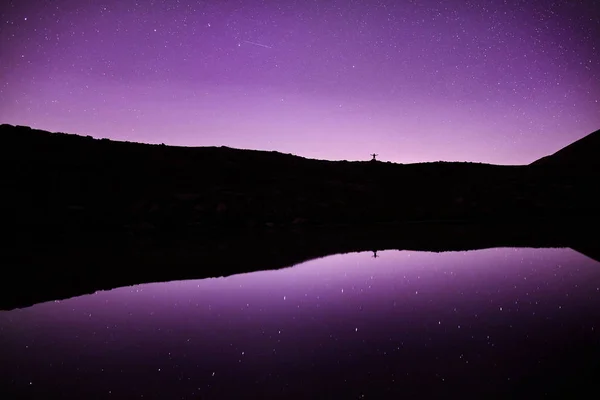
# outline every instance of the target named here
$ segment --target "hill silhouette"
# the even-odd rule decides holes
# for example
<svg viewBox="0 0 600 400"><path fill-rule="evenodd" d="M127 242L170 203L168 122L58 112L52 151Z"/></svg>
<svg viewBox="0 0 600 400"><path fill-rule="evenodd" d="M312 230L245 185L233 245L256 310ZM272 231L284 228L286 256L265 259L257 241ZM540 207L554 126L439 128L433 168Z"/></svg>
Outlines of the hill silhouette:
<svg viewBox="0 0 600 400"><path fill-rule="evenodd" d="M577 141L572 143L553 154L534 161L531 165L544 166L551 166L563 168L567 167L572 168L576 167L583 168L596 168L600 167L600 129Z"/></svg>
<svg viewBox="0 0 600 400"><path fill-rule="evenodd" d="M590 218L597 215L598 193L598 169L581 167L567 160L598 159L598 131L544 160L525 166L505 166L460 162L440 162L416 164L399 164L377 161L354 162L316 160L275 152L236 149L224 147L179 147L114 141L61 133L51 133L20 126L2 125L0 131L2 143L2 175L7 194L2 197L3 220L9 230L59 234L69 234L87 231L167 232L301 228L305 226L371 226L420 221L488 221Z"/></svg>
<svg viewBox="0 0 600 400"><path fill-rule="evenodd" d="M26 127L1 125L2 154L0 168L3 187L0 209L5 234L3 266L12 274L0 284L0 310L137 283L209 277L287 266L309 259L339 252L391 249L442 251L504 246L547 247L569 247L600 260L597 239L600 169L591 167L599 151L597 132L547 158L526 166L502 166L485 164L440 162L417 164L399 164L377 161L354 162L315 160L281 153L216 147L191 148L123 142L37 130Z"/></svg>

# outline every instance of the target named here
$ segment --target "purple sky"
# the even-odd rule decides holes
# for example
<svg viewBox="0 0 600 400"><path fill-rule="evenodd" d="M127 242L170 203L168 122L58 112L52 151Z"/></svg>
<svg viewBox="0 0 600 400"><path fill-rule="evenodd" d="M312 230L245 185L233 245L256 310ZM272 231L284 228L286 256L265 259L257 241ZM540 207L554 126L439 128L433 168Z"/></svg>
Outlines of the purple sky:
<svg viewBox="0 0 600 400"><path fill-rule="evenodd" d="M378 1L245 1L23 0L7 1L0 5L0 122L122 140L190 146L225 146L280 151L312 158L367 160L370 152L380 153L380 159L403 163L442 160L476 161L504 164L524 164L548 154L600 128L600 13L595 1L496 0Z"/></svg>

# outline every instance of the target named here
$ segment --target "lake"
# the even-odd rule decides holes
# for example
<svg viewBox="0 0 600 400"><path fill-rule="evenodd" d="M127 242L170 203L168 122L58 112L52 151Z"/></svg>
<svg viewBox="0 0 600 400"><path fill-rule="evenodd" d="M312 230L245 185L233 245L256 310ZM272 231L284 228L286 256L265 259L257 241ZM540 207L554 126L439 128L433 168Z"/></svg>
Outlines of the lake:
<svg viewBox="0 0 600 400"><path fill-rule="evenodd" d="M340 254L306 262L289 268L208 279L147 284L125 287L0 313L0 398L133 399L345 398L349 399L452 396L475 397L543 397L599 388L600 332L600 263L571 249L496 248L483 250L435 253L397 250Z"/></svg>

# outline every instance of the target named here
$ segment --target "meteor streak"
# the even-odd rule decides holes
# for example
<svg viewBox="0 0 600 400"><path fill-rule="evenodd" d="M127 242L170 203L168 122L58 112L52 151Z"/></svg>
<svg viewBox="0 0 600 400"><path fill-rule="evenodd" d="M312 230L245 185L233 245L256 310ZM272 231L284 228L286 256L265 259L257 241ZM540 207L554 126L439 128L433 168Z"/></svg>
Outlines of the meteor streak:
<svg viewBox="0 0 600 400"><path fill-rule="evenodd" d="M259 43L244 40L243 42L246 43L270 49L273 47L266 45Z"/></svg>

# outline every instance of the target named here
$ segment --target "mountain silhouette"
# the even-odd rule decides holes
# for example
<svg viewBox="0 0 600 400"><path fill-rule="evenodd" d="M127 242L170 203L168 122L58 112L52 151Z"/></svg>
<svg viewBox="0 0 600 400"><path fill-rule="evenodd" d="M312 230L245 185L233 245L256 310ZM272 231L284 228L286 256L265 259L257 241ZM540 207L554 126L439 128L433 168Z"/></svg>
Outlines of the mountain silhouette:
<svg viewBox="0 0 600 400"><path fill-rule="evenodd" d="M598 168L579 168L598 160L598 131L547 158L526 166L506 166L461 162L438 162L415 164L399 164L377 161L352 162L316 160L275 152L236 149L224 147L181 147L123 142L2 125L0 135L3 144L2 175L7 195L2 196L2 215L6 228L15 231L73 234L83 231L166 232L298 228L305 226L372 226L421 221L518 221L548 219L587 219L598 215Z"/></svg>
<svg viewBox="0 0 600 400"><path fill-rule="evenodd" d="M563 168L583 167L586 168L596 168L600 167L600 129L565 147L553 154L534 161L531 165L544 166L551 166Z"/></svg>
<svg viewBox="0 0 600 400"><path fill-rule="evenodd" d="M276 152L236 149L225 147L181 147L123 142L62 133L52 133L20 126L0 125L1 154L0 165L3 193L0 197L0 216L5 234L3 264L11 277L0 280L0 310L131 284L227 275L261 269L280 268L316 257L343 252L406 249L434 251L475 249L490 247L569 247L600 260L597 239L600 169L595 167L599 155L598 131L548 157L520 167L461 162L402 164L367 160L359 162L314 160Z"/></svg>

